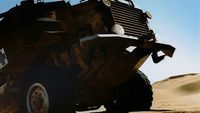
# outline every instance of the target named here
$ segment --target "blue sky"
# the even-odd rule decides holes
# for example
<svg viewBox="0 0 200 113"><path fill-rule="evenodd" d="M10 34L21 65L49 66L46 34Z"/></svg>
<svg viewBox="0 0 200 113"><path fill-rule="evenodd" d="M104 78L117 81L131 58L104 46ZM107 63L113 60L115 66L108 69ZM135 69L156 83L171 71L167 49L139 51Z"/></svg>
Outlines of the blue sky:
<svg viewBox="0 0 200 113"><path fill-rule="evenodd" d="M145 72L152 82L154 82L166 78L170 76L188 73L200 73L200 6L200 0L134 0L137 6L145 11L150 11L153 17L150 21L149 19L150 26L156 34L158 38L159 42L167 43L172 45L176 47L176 50L173 58L167 58L158 64L154 64L150 57L140 69ZM16 5L20 3L20 0L0 0L0 13L4 12ZM71 3L78 3L78 0L71 0ZM48 1L50 0L45 0Z"/></svg>
<svg viewBox="0 0 200 113"><path fill-rule="evenodd" d="M152 82L165 78L172 75L182 74L189 73L195 73L200 72L200 16L200 0L133 0L143 9L151 12L153 16L152 20L149 21L150 25L150 26L157 34L159 41L160 42L167 43L172 45L176 47L176 50L174 55L173 58L167 58L160 63L158 64L153 64L150 58L143 66L142 69L149 77Z"/></svg>

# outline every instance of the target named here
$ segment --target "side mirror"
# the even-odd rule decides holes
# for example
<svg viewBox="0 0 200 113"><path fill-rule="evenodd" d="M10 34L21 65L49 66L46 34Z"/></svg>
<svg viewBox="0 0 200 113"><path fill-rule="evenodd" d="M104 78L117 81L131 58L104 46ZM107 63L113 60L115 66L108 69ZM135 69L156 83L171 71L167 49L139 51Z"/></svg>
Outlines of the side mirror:
<svg viewBox="0 0 200 113"><path fill-rule="evenodd" d="M144 13L144 17L151 19L152 19L152 16L150 12L147 11Z"/></svg>

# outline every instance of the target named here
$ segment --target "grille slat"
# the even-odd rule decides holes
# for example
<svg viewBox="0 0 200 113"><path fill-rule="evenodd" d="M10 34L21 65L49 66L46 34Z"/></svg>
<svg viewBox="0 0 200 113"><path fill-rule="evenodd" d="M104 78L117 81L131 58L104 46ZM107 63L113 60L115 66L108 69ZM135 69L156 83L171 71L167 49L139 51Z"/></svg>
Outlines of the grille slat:
<svg viewBox="0 0 200 113"><path fill-rule="evenodd" d="M112 14L114 21L114 23L118 23L118 24L122 25L125 30L125 33L126 35L130 35L140 37L144 35L148 35L149 31L149 29L147 25L146 21L143 17L142 19L143 14L142 10L138 9L128 5L129 4L126 4L118 2L112 2L111 9Z"/></svg>
<svg viewBox="0 0 200 113"><path fill-rule="evenodd" d="M124 28L125 26L128 27L130 29L131 29L133 25L134 27L135 28L139 30L141 30L141 32L149 33L147 32L149 32L146 28L146 27L138 25L138 24L131 23L127 23L130 21L118 22L120 21L115 21L116 23L120 23L120 26L121 24Z"/></svg>
<svg viewBox="0 0 200 113"><path fill-rule="evenodd" d="M140 13L139 13L135 11L133 10L135 9L130 8L132 9L126 9L118 7L112 7L112 11L113 10L120 12L122 9L124 12L125 13L130 13L130 12L135 15L140 16ZM129 8L129 7L128 6L128 8Z"/></svg>
<svg viewBox="0 0 200 113"><path fill-rule="evenodd" d="M135 15L140 16L140 14L143 12L136 10L129 9L132 7L130 7L126 8L117 6L112 6L112 10L119 11L123 11L128 13L132 12L131 13Z"/></svg>
<svg viewBox="0 0 200 113"><path fill-rule="evenodd" d="M129 14L125 13L113 13L114 18L121 18L132 19L130 20L134 19L136 23L137 22L141 22L140 19L142 17L138 16L139 17L131 15L128 13ZM144 24L144 23L143 22L143 24Z"/></svg>
<svg viewBox="0 0 200 113"><path fill-rule="evenodd" d="M117 22L127 24L138 26L145 27L146 29L146 25L138 21L132 21L132 19L122 18L118 17L117 19L115 16L114 20L115 18L115 22Z"/></svg>
<svg viewBox="0 0 200 113"><path fill-rule="evenodd" d="M125 32L130 33L131 33L132 30L134 30L134 33L140 33L142 36L142 34L146 34L148 32L141 32L141 30L135 29L130 29L126 27L123 28L125 28Z"/></svg>

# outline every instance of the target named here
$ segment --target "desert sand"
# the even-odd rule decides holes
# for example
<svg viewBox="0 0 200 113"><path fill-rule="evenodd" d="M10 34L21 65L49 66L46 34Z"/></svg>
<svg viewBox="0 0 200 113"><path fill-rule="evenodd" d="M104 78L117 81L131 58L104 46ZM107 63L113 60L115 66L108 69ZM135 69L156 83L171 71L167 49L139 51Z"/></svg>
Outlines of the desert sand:
<svg viewBox="0 0 200 113"><path fill-rule="evenodd" d="M193 112L200 113L200 74L185 74L187 75L183 75L175 76L171 77L162 81L157 82L153 84L154 98L153 105L151 109L159 111L160 110L164 110L168 111L169 109L169 112L176 111L182 112L187 111L188 113Z"/></svg>
<svg viewBox="0 0 200 113"><path fill-rule="evenodd" d="M151 108L152 111L148 112L143 111L139 112L130 112L133 113L200 113L200 74L185 74L187 75L183 75L173 76L164 80L160 81L157 82L152 85L153 86L154 98L153 104Z"/></svg>
<svg viewBox="0 0 200 113"><path fill-rule="evenodd" d="M200 113L200 74L187 74L185 75L173 76L164 80L160 81L157 82L152 84L153 88L154 95L154 99L153 104L151 108L151 111L131 112L129 113ZM13 104L12 106L0 106L0 113L16 113L17 110L18 112L18 108ZM103 113L105 110L106 109L102 106L99 110L93 111L92 112L95 113L99 112ZM92 111L90 111L85 112L76 112L79 113L91 113L91 112Z"/></svg>
<svg viewBox="0 0 200 113"><path fill-rule="evenodd" d="M200 74L187 74L183 75L173 76L171 77L166 79L152 84L153 88L154 96L153 94L154 99L153 104L151 108L151 111L129 112L132 113L200 113ZM104 108L103 107L98 110L104 111L106 109ZM83 113L90 113L88 112L80 112ZM92 111L95 112L97 111Z"/></svg>

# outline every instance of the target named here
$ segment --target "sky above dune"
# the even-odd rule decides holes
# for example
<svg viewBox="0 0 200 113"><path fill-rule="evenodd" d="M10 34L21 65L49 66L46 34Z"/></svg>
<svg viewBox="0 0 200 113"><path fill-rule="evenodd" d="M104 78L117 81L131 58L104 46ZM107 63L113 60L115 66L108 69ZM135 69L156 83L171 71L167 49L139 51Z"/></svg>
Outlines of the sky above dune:
<svg viewBox="0 0 200 113"><path fill-rule="evenodd" d="M145 63L141 69L147 74L152 82L159 80L160 80L169 76L182 74L189 73L199 73L200 71L200 15L200 1L198 0L133 0L144 10L146 10L151 12L153 16L152 20L149 21L151 29L152 28L157 34L158 41L161 42L173 45L176 49L173 58L167 58L158 64L153 64L151 59L149 59L147 63L146 61Z"/></svg>
<svg viewBox="0 0 200 113"><path fill-rule="evenodd" d="M140 69L149 77L149 79L153 82L166 78L170 76L188 73L200 73L200 6L200 0L133 0L137 7L141 8L145 11L150 11L153 17L149 22L150 26L155 32L159 42L173 45L176 49L173 58L167 58L158 64L154 64L150 57ZM20 0L0 0L0 13L4 12L15 6L20 4ZM70 2L73 4L79 3L79 0L71 0ZM51 0L44 0L49 1Z"/></svg>

